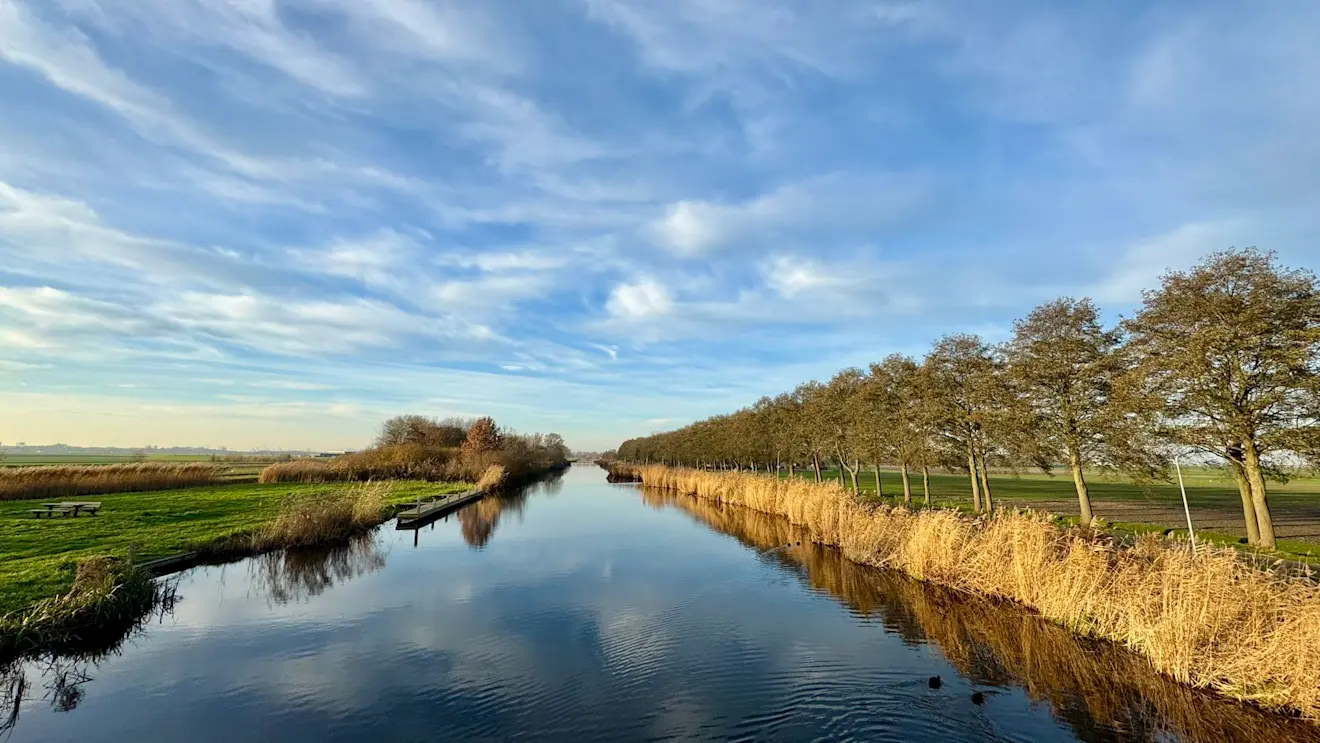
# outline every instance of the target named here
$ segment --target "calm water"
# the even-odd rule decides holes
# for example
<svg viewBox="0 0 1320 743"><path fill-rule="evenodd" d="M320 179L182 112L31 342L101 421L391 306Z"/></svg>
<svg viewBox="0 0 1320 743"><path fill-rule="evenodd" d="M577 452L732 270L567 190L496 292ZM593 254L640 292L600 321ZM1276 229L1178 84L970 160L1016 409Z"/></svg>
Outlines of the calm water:
<svg viewBox="0 0 1320 743"><path fill-rule="evenodd" d="M181 574L174 610L95 663L69 658L34 662L0 680L0 723L13 716L13 696L23 697L8 734L11 741L204 741L649 740L1264 741L1315 739L1311 727L1191 693L1152 675L1132 656L1084 643L1014 610L960 600L891 575L850 565L830 551L812 547L781 519L606 483L602 470L580 466L513 499L484 501L417 533L387 529L339 550L269 556Z"/></svg>

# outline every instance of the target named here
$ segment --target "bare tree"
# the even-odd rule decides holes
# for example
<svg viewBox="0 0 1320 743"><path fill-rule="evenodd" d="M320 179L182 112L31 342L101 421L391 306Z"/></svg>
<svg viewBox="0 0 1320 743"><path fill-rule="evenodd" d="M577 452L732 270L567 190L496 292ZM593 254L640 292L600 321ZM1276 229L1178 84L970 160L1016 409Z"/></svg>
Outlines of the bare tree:
<svg viewBox="0 0 1320 743"><path fill-rule="evenodd" d="M1142 310L1123 324L1130 337L1125 349L1134 364L1128 380L1135 409L1156 412L1162 420L1161 435L1172 443L1224 458L1238 479L1249 540L1271 549L1276 544L1265 479L1271 474L1267 458L1271 452L1290 451L1306 454L1320 449L1320 429L1316 417L1320 387L1320 296L1313 273L1279 266L1274 253L1251 249L1216 252L1187 272L1167 272L1159 289L1145 292Z"/></svg>

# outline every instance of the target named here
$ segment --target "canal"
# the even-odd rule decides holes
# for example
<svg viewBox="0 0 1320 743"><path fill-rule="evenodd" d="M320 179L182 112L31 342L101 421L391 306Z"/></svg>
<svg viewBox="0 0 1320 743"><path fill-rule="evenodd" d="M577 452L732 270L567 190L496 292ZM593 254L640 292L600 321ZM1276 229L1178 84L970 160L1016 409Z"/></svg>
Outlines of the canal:
<svg viewBox="0 0 1320 743"><path fill-rule="evenodd" d="M948 594L891 574L852 565L774 517L605 481L604 471L580 464L561 476L502 499L485 499L416 532L390 526L336 549L281 553L192 570L171 578L177 600L112 651L92 657L46 657L5 669L0 679L0 741L414 741L430 740L1065 741L1247 741L1320 740L1313 726L1191 691L1151 673L1140 659L1106 645L1082 641L1015 608Z"/></svg>

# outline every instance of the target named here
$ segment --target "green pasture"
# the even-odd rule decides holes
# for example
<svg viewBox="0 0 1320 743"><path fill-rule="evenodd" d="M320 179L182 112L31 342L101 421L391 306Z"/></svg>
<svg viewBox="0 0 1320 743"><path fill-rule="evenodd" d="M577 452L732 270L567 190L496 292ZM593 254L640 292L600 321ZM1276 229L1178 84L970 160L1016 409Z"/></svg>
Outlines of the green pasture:
<svg viewBox="0 0 1320 743"><path fill-rule="evenodd" d="M288 484L241 484L162 491L92 496L86 499L104 503L99 515L74 518L34 518L28 511L40 504L33 501L0 502L0 615L68 590L78 559L103 555L126 556L132 548L140 561L186 552L240 534L257 530L275 517L283 500L289 495L327 492L352 486L345 484L292 485ZM464 483L409 482L393 483L396 503L407 503L419 497L460 492L472 486Z"/></svg>

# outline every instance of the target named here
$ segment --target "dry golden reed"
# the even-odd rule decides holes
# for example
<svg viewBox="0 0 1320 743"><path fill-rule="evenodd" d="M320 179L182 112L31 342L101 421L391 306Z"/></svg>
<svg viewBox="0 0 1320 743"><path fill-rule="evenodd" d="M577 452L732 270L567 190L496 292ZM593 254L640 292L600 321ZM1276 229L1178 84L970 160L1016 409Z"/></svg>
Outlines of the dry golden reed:
<svg viewBox="0 0 1320 743"><path fill-rule="evenodd" d="M252 536L249 548L255 551L293 547L313 546L347 539L379 524L387 513L391 500L392 486L384 481L352 485L331 493L307 493L290 496L282 505L277 517L263 529Z"/></svg>
<svg viewBox="0 0 1320 743"><path fill-rule="evenodd" d="M1233 550L1201 549L1195 554L1183 544L1146 538L1127 548L1082 530L1058 527L1046 513L1004 510L987 517L971 518L950 510L915 510L863 503L837 485L742 473L720 473L656 466L630 468L647 485L781 516L806 529L812 540L838 549L853 562L901 571L916 578L971 593L1014 601L1079 634L1117 642L1145 657L1157 671L1179 681L1273 709L1290 710L1312 720L1320 720L1320 590L1309 580L1281 575L1249 565Z"/></svg>
<svg viewBox="0 0 1320 743"><path fill-rule="evenodd" d="M228 467L204 462L175 463L161 462L144 462L123 464L0 468L0 501L73 497L87 495L150 491L219 484L223 483Z"/></svg>

